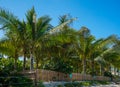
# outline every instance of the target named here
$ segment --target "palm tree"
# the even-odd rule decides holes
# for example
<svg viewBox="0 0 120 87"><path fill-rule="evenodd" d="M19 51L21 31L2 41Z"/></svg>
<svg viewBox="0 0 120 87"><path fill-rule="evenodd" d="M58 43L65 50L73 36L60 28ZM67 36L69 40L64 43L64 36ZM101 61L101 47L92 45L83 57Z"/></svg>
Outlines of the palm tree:
<svg viewBox="0 0 120 87"><path fill-rule="evenodd" d="M98 40L99 41L99 43L97 43L97 45L93 47L93 51L95 53L97 52L97 55L96 56L92 56L93 57L93 61L97 61L100 64L100 71L102 71L102 72L100 72L100 75L102 75L103 74L103 70L101 70L103 68L102 65L105 65L106 64L104 57L105 57L105 54L109 52L111 52L110 54L113 54L109 56L109 57L111 56L111 57L114 57L115 58L115 54L112 52L113 47L116 41L116 36L112 35L105 39L100 39L100 40ZM98 47L94 49L94 47ZM116 56L117 56L117 53ZM108 58L108 59L110 59ZM114 55L114 56L113 55ZM107 57L108 57L108 56Z"/></svg>
<svg viewBox="0 0 120 87"><path fill-rule="evenodd" d="M35 58L35 54L34 56L35 52L34 52L37 48L40 49L41 49L42 45L41 43L45 37L46 38L47 38L51 36L53 34L57 32L55 31L58 31L62 30L64 26L65 26L69 23L73 21L75 19L70 19L66 21L63 23L62 23L56 27L52 27L49 22L50 22L51 18L48 17L50 16L45 16L39 17L37 20L35 17L36 12L35 11L34 6L32 9L28 11L26 15L27 20L26 24L27 22L27 29L29 32L29 37L30 43L29 41L30 50L31 58L33 61L33 55ZM31 68L32 70L33 63L32 61L31 63Z"/></svg>
<svg viewBox="0 0 120 87"><path fill-rule="evenodd" d="M32 9L27 12L26 16L27 22L26 20L27 26L27 28L26 26L29 35L28 39L29 37L29 44L27 44L31 47L29 48L30 50L31 57L30 55L31 59L31 71L33 68L33 57L35 57L34 53L35 54L34 50L35 52L35 49L37 49L39 45L42 38L45 34L51 27L50 23L49 23L51 19L52 18L47 17L49 16L45 16L39 17L37 20L35 16L36 13L34 7Z"/></svg>
<svg viewBox="0 0 120 87"><path fill-rule="evenodd" d="M7 38L5 42L6 43L7 43L9 47L9 44L11 48L12 46L12 50L14 50L12 55L15 59L15 63L14 67L16 70L17 66L17 60L19 56L19 50L21 50L17 48L20 48L20 43L21 41L18 34L19 34L18 30L18 26L19 22L18 18L15 16L10 12L1 8L0 9L0 21L2 28L2 29L6 30L6 36Z"/></svg>
<svg viewBox="0 0 120 87"><path fill-rule="evenodd" d="M86 74L86 65L89 60L91 61L92 67L93 72L92 70L93 73L94 71L94 59L98 56L103 53L105 47L109 47L113 45L116 38L114 35L111 36L105 39L103 39L95 40L95 38L92 34L91 36L89 29L85 27L82 27L78 32L77 37L77 41L75 46L76 50L77 53L79 57L82 61L83 67L83 74Z"/></svg>
<svg viewBox="0 0 120 87"><path fill-rule="evenodd" d="M72 44L75 40L77 38L75 38L76 36L75 35L76 31L72 29L67 25L71 22L72 22L73 19L66 19L66 20L61 16L62 19L61 20L59 19L61 22L59 23L61 24L51 30L50 31L49 37L47 36L48 37L44 40L47 40L44 42L47 42L47 47L44 45L42 46L47 48L44 49L47 49L46 54L48 54L48 55L47 57L51 60L55 61L56 60L60 60L65 62L69 61L70 55L71 50L72 52L72 46L73 48ZM59 61L54 62L56 63ZM52 30L52 34L51 32ZM61 66L60 64L59 66ZM63 20L65 21L62 21Z"/></svg>
<svg viewBox="0 0 120 87"><path fill-rule="evenodd" d="M29 48L30 48L28 44L29 42L29 33L27 29L27 25L25 21L21 21L23 22L19 22L19 24L18 31L19 29L19 34L18 34L21 41L21 50L20 55L23 56L23 70L27 69L26 68L26 58L29 57Z"/></svg>
<svg viewBox="0 0 120 87"><path fill-rule="evenodd" d="M90 35L90 32L88 28L84 27L82 27L81 30L78 31L77 37L76 46L75 44L76 51L80 59L82 59L83 69L83 74L87 73L86 72L86 59L89 55L89 48L88 50L89 45L94 38L92 38L94 37Z"/></svg>

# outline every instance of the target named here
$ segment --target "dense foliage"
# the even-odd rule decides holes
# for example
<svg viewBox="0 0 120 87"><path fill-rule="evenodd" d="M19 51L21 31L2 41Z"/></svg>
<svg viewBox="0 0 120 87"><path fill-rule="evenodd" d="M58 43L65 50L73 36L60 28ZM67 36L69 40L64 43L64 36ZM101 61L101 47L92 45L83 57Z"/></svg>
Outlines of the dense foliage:
<svg viewBox="0 0 120 87"><path fill-rule="evenodd" d="M59 22L58 26L52 26L50 23L51 19L49 16L45 16L37 17L36 19L36 13L34 7L32 9L28 10L26 14L26 18L22 21L20 20L10 12L2 8L0 8L0 25L1 29L5 31L5 37L0 40L0 53L1 55L5 55L8 59L3 58L0 58L0 70L18 70L25 70L30 68L31 70L40 68L43 69L47 69L66 73L79 72L79 73L95 75L103 75L104 71L108 71L112 73L111 69L114 68L115 70L113 71L119 70L120 66L119 61L120 63L120 41L118 37L114 35L110 35L109 37L105 38L96 39L94 35L91 34L90 30L86 27L82 26L80 30L76 30L69 25L76 19L65 15L59 17ZM19 61L19 57L23 57L23 61ZM8 57L12 58L14 59L9 59L10 58Z"/></svg>

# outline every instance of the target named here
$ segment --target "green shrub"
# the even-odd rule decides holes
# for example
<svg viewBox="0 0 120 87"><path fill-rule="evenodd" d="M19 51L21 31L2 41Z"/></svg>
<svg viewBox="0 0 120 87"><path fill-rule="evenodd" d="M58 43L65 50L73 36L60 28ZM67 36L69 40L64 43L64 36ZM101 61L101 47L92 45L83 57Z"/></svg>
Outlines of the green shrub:
<svg viewBox="0 0 120 87"><path fill-rule="evenodd" d="M5 85L2 86L5 87L32 87L33 85L33 84L32 80L26 77L25 77L22 75L18 73L11 73L13 74L10 73L8 74L3 74L3 76L1 80L0 78L0 83Z"/></svg>
<svg viewBox="0 0 120 87"><path fill-rule="evenodd" d="M90 83L88 82L83 82L83 86L90 86Z"/></svg>
<svg viewBox="0 0 120 87"><path fill-rule="evenodd" d="M99 84L103 84L104 85L109 84L109 82L105 81L98 81Z"/></svg>
<svg viewBox="0 0 120 87"><path fill-rule="evenodd" d="M42 81L40 81L38 85L38 87L45 87Z"/></svg>
<svg viewBox="0 0 120 87"><path fill-rule="evenodd" d="M75 87L79 86L79 83L78 82L74 82L71 84Z"/></svg>
<svg viewBox="0 0 120 87"><path fill-rule="evenodd" d="M86 86L90 86L91 85L90 82L80 82L78 87Z"/></svg>
<svg viewBox="0 0 120 87"><path fill-rule="evenodd" d="M59 85L56 87L63 87L63 85Z"/></svg>
<svg viewBox="0 0 120 87"><path fill-rule="evenodd" d="M63 85L66 87L73 87L75 86L71 83L67 83Z"/></svg>
<svg viewBox="0 0 120 87"><path fill-rule="evenodd" d="M92 85L101 85L99 84L105 85L110 83L107 81L90 81L89 84Z"/></svg>
<svg viewBox="0 0 120 87"><path fill-rule="evenodd" d="M104 76L109 77L113 77L112 73L107 71L105 71L104 74Z"/></svg>

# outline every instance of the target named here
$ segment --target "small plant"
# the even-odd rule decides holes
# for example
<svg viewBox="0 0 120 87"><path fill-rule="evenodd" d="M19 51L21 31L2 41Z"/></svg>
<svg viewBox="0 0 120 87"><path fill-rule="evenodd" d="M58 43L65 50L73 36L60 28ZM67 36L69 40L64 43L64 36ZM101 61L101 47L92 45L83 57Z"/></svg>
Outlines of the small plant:
<svg viewBox="0 0 120 87"><path fill-rule="evenodd" d="M65 87L63 85L59 85L56 87Z"/></svg>
<svg viewBox="0 0 120 87"><path fill-rule="evenodd" d="M78 87L79 83L78 82L74 82L71 84L75 87Z"/></svg>
<svg viewBox="0 0 120 87"><path fill-rule="evenodd" d="M108 84L108 82L106 81L99 81L97 82L104 85Z"/></svg>
<svg viewBox="0 0 120 87"><path fill-rule="evenodd" d="M71 83L67 83L63 85L66 87L73 87L75 86Z"/></svg>
<svg viewBox="0 0 120 87"><path fill-rule="evenodd" d="M38 87L45 87L42 81L40 81L38 85Z"/></svg>
<svg viewBox="0 0 120 87"><path fill-rule="evenodd" d="M78 86L78 87L89 86L91 85L90 82L80 82Z"/></svg>

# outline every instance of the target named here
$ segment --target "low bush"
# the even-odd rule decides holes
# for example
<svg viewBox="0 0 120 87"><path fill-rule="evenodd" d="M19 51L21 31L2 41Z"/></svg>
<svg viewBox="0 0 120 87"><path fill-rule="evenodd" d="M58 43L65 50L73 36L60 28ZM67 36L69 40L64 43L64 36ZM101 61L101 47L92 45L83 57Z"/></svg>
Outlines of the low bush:
<svg viewBox="0 0 120 87"><path fill-rule="evenodd" d="M16 73L11 73L13 74L9 73L7 74L1 74L4 75L0 77L0 82L3 87L32 87L33 85L33 81L32 80L28 78L23 76L22 74Z"/></svg>
<svg viewBox="0 0 120 87"><path fill-rule="evenodd" d="M56 87L65 87L63 85L59 85Z"/></svg>
<svg viewBox="0 0 120 87"><path fill-rule="evenodd" d="M66 87L74 87L73 83L67 83L63 85Z"/></svg>
<svg viewBox="0 0 120 87"><path fill-rule="evenodd" d="M90 82L81 82L79 83L83 86L90 86Z"/></svg>
<svg viewBox="0 0 120 87"><path fill-rule="evenodd" d="M82 81L84 82L79 82L67 83L63 85L66 87L81 87L94 85L101 85L99 84L105 85L110 83L106 81Z"/></svg>
<svg viewBox="0 0 120 87"><path fill-rule="evenodd" d="M45 87L42 81L41 80L38 84L38 87Z"/></svg>

